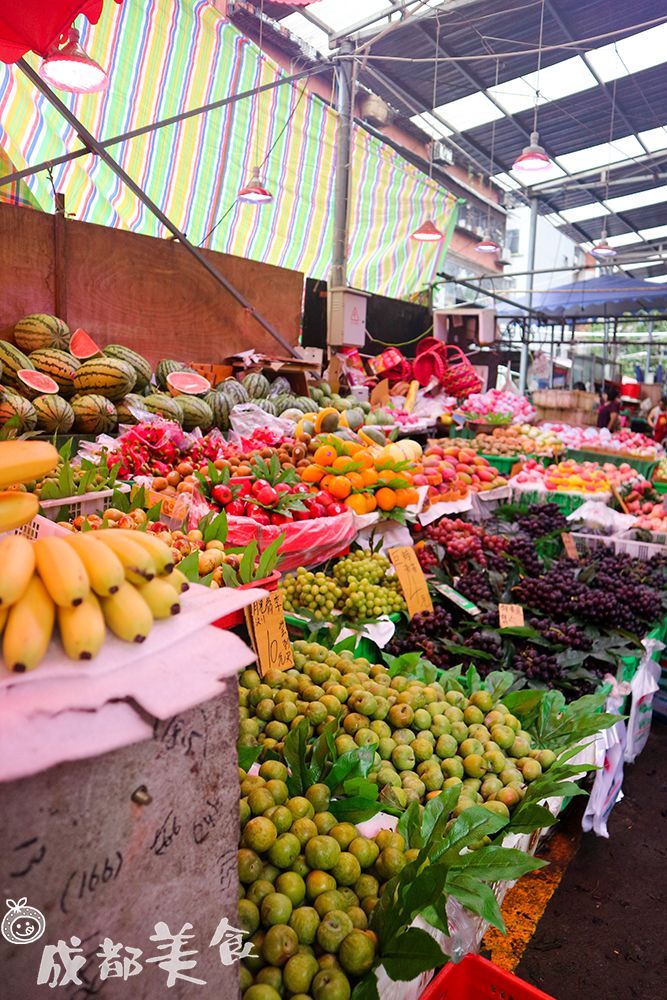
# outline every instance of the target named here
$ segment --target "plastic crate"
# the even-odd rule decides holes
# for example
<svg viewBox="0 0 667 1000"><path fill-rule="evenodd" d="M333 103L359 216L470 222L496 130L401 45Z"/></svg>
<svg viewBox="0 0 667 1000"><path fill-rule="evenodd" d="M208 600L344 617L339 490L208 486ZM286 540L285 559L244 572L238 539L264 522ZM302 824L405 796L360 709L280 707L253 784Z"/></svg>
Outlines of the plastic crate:
<svg viewBox="0 0 667 1000"><path fill-rule="evenodd" d="M531 458L536 458L536 455L522 455L500 456L480 453L480 457L484 458L490 465L497 469L501 475L509 475L516 464Z"/></svg>
<svg viewBox="0 0 667 1000"><path fill-rule="evenodd" d="M654 534L655 541L644 541L637 539L637 529L633 529L614 536L616 554L626 554L632 557L643 561L647 561L659 555L667 555L667 536L662 534Z"/></svg>
<svg viewBox="0 0 667 1000"><path fill-rule="evenodd" d="M122 483L116 485L114 489L103 490L96 492L44 501L40 501L40 509L46 518L53 521L62 520L71 520L80 515L85 516L110 507L114 493L127 493L131 490L129 484ZM65 513L64 517L59 516L64 509Z"/></svg>
<svg viewBox="0 0 667 1000"><path fill-rule="evenodd" d="M588 499L599 499L601 495L592 493L585 496L579 493L559 492L555 491L519 490L515 489L513 498L515 502L539 505L547 503L556 504L561 512L565 515L569 515L578 509ZM602 494L605 503L608 499L609 494Z"/></svg>
<svg viewBox="0 0 667 1000"><path fill-rule="evenodd" d="M11 533L23 536L33 541L40 537L59 536L69 535L69 531L56 522L42 516L37 515L34 519L18 527ZM10 534L10 532L3 532L0 537Z"/></svg>
<svg viewBox="0 0 667 1000"><path fill-rule="evenodd" d="M658 463L658 459L647 459L621 453L617 453L600 450L571 449L567 448L565 456L579 462L588 461L596 462L600 464L609 463L617 466L628 464L647 479L650 480Z"/></svg>
<svg viewBox="0 0 667 1000"><path fill-rule="evenodd" d="M610 548L614 547L615 535L598 535L581 531L572 531L571 536L576 545L577 551L581 554L590 552L603 547Z"/></svg>
<svg viewBox="0 0 667 1000"><path fill-rule="evenodd" d="M667 482L654 481L652 482L652 486L656 493L660 495L667 494Z"/></svg>
<svg viewBox="0 0 667 1000"><path fill-rule="evenodd" d="M552 997L478 955L467 955L460 963L448 963L436 976L422 993L420 1000L556 1000Z"/></svg>

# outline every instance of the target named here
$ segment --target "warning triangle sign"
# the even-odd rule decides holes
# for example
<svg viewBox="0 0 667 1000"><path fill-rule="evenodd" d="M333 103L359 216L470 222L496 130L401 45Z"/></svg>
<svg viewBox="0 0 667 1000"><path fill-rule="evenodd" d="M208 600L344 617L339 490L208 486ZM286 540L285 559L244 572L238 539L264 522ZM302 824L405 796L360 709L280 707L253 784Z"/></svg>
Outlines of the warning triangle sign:
<svg viewBox="0 0 667 1000"><path fill-rule="evenodd" d="M350 318L352 323L360 323L360 318L359 313L355 305L352 310Z"/></svg>

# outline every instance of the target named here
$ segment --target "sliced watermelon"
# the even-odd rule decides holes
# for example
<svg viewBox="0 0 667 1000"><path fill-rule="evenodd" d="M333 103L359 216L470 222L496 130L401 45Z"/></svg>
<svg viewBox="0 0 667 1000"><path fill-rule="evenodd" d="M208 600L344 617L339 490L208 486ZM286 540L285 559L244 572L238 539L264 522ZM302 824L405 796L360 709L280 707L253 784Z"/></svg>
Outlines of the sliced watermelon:
<svg viewBox="0 0 667 1000"><path fill-rule="evenodd" d="M102 353L102 350L83 329L78 328L71 337L69 347L70 353L76 358L82 361L89 359Z"/></svg>
<svg viewBox="0 0 667 1000"><path fill-rule="evenodd" d="M49 394L58 394L59 387L55 380L49 376L38 371L29 369L19 369L16 373L17 378L21 384L39 395Z"/></svg>
<svg viewBox="0 0 667 1000"><path fill-rule="evenodd" d="M211 384L205 377L193 372L181 371L172 371L166 377L166 382L171 394L175 396L181 394L197 396L203 395L211 390Z"/></svg>

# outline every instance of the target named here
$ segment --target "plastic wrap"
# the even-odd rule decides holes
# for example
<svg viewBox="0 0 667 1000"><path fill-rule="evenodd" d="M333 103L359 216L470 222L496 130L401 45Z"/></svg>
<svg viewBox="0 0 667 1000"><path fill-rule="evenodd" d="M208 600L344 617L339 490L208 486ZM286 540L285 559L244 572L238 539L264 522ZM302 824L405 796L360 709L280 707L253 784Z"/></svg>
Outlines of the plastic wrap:
<svg viewBox="0 0 667 1000"><path fill-rule="evenodd" d="M227 541L230 546L246 546L255 538L262 551L279 535L284 534L285 538L280 549L281 561L279 566L280 572L287 572L301 566L314 566L329 559L338 554L350 544L355 535L354 521L351 511L332 517L288 523L283 525L261 525L251 518L240 516L228 516L229 529Z"/></svg>
<svg viewBox="0 0 667 1000"><path fill-rule="evenodd" d="M608 838L607 822L614 805L622 796L623 768L627 734L625 722L620 720L616 725L599 733L595 743L595 764L599 769L596 773L591 792L582 821L582 829L586 832L593 831L597 836ZM623 702L630 687L625 684L614 684L614 688L607 700L605 708L607 712L620 715Z"/></svg>
<svg viewBox="0 0 667 1000"><path fill-rule="evenodd" d="M633 526L636 520L635 516L616 512L605 504L595 500L588 500L567 517L567 521L578 522L583 522L588 529L604 530L607 535L616 534L628 530Z"/></svg>
<svg viewBox="0 0 667 1000"><path fill-rule="evenodd" d="M625 750L625 762L632 763L645 747L650 731L653 712L653 700L655 693L659 690L660 664L656 657L665 647L664 643L656 639L643 639L644 651L637 672L631 682L631 708L627 726L627 738Z"/></svg>
<svg viewBox="0 0 667 1000"><path fill-rule="evenodd" d="M272 415L253 403L235 404L230 413L230 423L232 430L242 438L249 438L259 429L272 431L282 437L293 437L295 425L293 421Z"/></svg>

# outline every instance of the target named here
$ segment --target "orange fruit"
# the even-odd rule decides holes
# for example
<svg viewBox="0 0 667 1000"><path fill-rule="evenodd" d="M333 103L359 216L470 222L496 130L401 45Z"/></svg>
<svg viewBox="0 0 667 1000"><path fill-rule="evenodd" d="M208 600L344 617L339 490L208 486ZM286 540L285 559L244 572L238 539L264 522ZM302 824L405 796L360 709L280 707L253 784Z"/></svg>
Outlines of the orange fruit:
<svg viewBox="0 0 667 1000"><path fill-rule="evenodd" d="M307 483L319 483L325 474L315 465L308 465L301 470L301 480Z"/></svg>
<svg viewBox="0 0 667 1000"><path fill-rule="evenodd" d="M395 490L396 502L396 506L400 508L404 508L408 506L409 502L409 490L406 488L399 488Z"/></svg>
<svg viewBox="0 0 667 1000"><path fill-rule="evenodd" d="M321 489L329 491L332 484L336 481L338 477L331 474L327 474L323 476L320 482Z"/></svg>
<svg viewBox="0 0 667 1000"><path fill-rule="evenodd" d="M399 478L397 473L390 469L384 469L379 472L378 477L378 482L386 484Z"/></svg>
<svg viewBox="0 0 667 1000"><path fill-rule="evenodd" d="M365 494L366 502L366 513L374 512L377 508L377 501L375 495L371 493Z"/></svg>
<svg viewBox="0 0 667 1000"><path fill-rule="evenodd" d="M332 483L325 488L337 499L342 500L348 498L352 490L352 486L349 480L344 476L338 476L336 477L332 477Z"/></svg>
<svg viewBox="0 0 667 1000"><path fill-rule="evenodd" d="M373 468L363 468L360 474L362 478L363 482L365 486L370 486L375 485L378 481L378 475L377 471Z"/></svg>
<svg viewBox="0 0 667 1000"><path fill-rule="evenodd" d="M355 471L351 471L346 473L346 477L350 482L354 490L359 490L363 488L366 484L361 473Z"/></svg>
<svg viewBox="0 0 667 1000"><path fill-rule="evenodd" d="M403 479L411 486L413 481L412 473L404 470L397 474Z"/></svg>
<svg viewBox="0 0 667 1000"><path fill-rule="evenodd" d="M349 496L345 501L346 506L347 506L357 514L362 515L367 513L366 498L364 494L356 493Z"/></svg>
<svg viewBox="0 0 667 1000"><path fill-rule="evenodd" d="M393 510L396 506L396 493L394 490L387 487L381 487L375 495L376 502L379 508L384 511L388 511Z"/></svg>
<svg viewBox="0 0 667 1000"><path fill-rule="evenodd" d="M331 464L331 466L334 471L344 474L355 469L355 461L348 456L338 456Z"/></svg>
<svg viewBox="0 0 667 1000"><path fill-rule="evenodd" d="M359 465L361 469L370 469L375 467L375 462L373 456L367 451L362 448L354 453L355 462Z"/></svg>
<svg viewBox="0 0 667 1000"><path fill-rule="evenodd" d="M357 442L344 442L344 453L350 456L355 456L359 451L363 449L363 446Z"/></svg>
<svg viewBox="0 0 667 1000"><path fill-rule="evenodd" d="M314 456L314 460L316 464L324 466L332 466L337 458L337 453L334 447L329 445L322 445L316 449Z"/></svg>
<svg viewBox="0 0 667 1000"><path fill-rule="evenodd" d="M406 491L409 495L408 501L408 505L416 504L419 500L419 492L416 487L411 487Z"/></svg>

